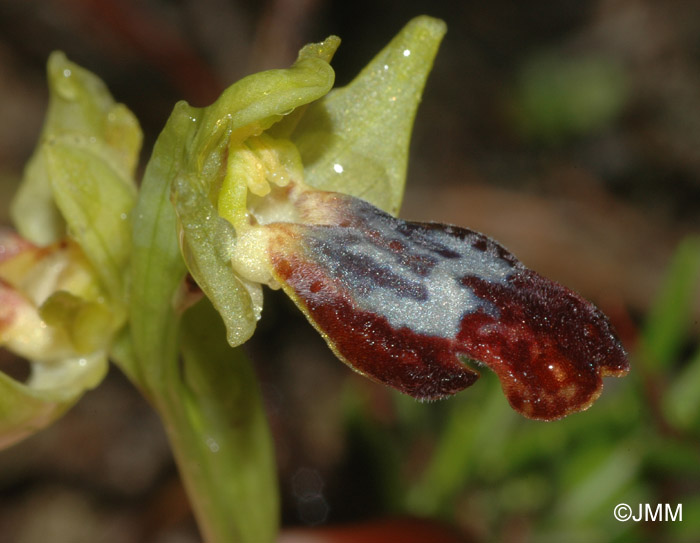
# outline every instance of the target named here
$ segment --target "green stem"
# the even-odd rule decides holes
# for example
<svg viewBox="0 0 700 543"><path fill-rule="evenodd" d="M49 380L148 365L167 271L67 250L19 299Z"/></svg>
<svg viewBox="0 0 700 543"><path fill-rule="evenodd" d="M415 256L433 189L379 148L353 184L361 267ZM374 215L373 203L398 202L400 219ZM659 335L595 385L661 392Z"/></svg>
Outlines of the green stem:
<svg viewBox="0 0 700 543"><path fill-rule="evenodd" d="M275 541L278 525L276 475L273 449L254 372L241 349L232 350L225 342L225 331L218 316L206 299L186 314L182 328L183 373L180 380L171 382L165 390L160 389L154 400L164 422L182 478L189 496L204 539L207 543L241 542L259 543Z"/></svg>
<svg viewBox="0 0 700 543"><path fill-rule="evenodd" d="M226 332L220 318L206 298L181 315L175 308L178 291L186 272L178 244L175 213L170 201L170 185L178 169L182 123L191 121L183 116L173 116L158 140L145 173L134 214L133 245L130 290L129 335L122 338L113 354L128 376L145 394L160 414L169 437L177 464L204 539L208 543L273 543L278 525L276 475L272 445L259 392L252 369L240 349L232 350L226 342Z"/></svg>
<svg viewBox="0 0 700 543"><path fill-rule="evenodd" d="M166 355L153 363L172 366L160 374L165 377L158 382L141 382L131 373L132 380L143 389L158 412L164 424L176 462L204 540L208 543L273 543L278 529L278 498L273 447L254 370L241 349L231 349L225 341L225 329L210 303L205 298L186 313L179 327L182 368L178 363L178 358ZM133 353L123 341L122 346L113 353L121 367L133 365Z"/></svg>
<svg viewBox="0 0 700 543"><path fill-rule="evenodd" d="M256 379L251 366L241 349L231 349L226 342L226 333L221 320L207 299L203 299L180 319L171 311L169 319L164 319L159 334L152 336L146 352L152 357L148 360L124 342L115 353L118 362L156 408L165 426L179 470L204 540L208 543L265 543L274 542L278 527L278 502L273 448ZM134 329L132 323L131 338L143 335L144 330ZM152 324L145 330L155 330Z"/></svg>

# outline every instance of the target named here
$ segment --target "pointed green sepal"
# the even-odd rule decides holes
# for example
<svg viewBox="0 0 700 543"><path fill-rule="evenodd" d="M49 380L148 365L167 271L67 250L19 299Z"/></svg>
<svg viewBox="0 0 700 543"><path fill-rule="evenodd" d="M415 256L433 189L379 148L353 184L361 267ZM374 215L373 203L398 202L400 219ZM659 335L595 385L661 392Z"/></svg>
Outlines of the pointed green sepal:
<svg viewBox="0 0 700 543"><path fill-rule="evenodd" d="M446 28L444 22L422 15L412 20L362 71L348 86L333 91L322 99L310 105L291 136L292 141L298 146L305 168L306 183L319 189L346 193L364 199L394 215L398 213L404 190L411 130L424 85Z"/></svg>

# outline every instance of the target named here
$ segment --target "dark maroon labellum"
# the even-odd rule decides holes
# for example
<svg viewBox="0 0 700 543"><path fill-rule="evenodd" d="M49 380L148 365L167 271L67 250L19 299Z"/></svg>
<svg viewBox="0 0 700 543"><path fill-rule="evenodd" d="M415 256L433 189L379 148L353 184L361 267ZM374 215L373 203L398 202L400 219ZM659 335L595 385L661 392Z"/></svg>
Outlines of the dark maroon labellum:
<svg viewBox="0 0 700 543"><path fill-rule="evenodd" d="M269 249L275 276L322 334L336 354L358 372L420 399L437 399L458 392L475 382L479 374L463 363L464 357L483 363L496 372L512 407L529 418L551 420L588 407L601 393L603 375L623 376L628 370L627 357L607 318L594 306L570 290L527 269L507 250L482 234L454 226L406 222L390 216L367 203L347 196L308 192L299 206L333 206L318 224L270 224L275 231Z"/></svg>

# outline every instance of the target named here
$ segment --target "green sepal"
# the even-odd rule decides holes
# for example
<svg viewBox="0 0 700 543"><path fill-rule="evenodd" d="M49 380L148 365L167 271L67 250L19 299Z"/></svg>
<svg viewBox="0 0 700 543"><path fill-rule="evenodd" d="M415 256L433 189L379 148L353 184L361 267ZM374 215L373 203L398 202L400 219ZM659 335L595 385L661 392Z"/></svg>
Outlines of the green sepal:
<svg viewBox="0 0 700 543"><path fill-rule="evenodd" d="M410 21L402 30L361 72L348 86L332 91L325 97L309 106L291 135L291 140L298 146L305 168L305 183L320 189L345 193L362 198L394 215L398 213L404 190L411 130L424 85L446 28L444 22L422 15Z"/></svg>
<svg viewBox="0 0 700 543"><path fill-rule="evenodd" d="M150 389L161 387L166 375L176 371L172 366L177 360L177 316L174 305L177 290L187 271L180 252L177 235L177 220L170 200L172 180L176 175L181 166L184 149L189 142L190 126L194 121L189 115L189 106L180 101L176 106L165 127L156 141L151 158L147 164L133 216L132 254L130 272L129 326L132 344L129 349L131 356L119 357L117 361L131 379L148 395Z"/></svg>
<svg viewBox="0 0 700 543"><path fill-rule="evenodd" d="M68 226L68 234L77 241L109 295L114 309L118 311L123 304L125 295L123 280L131 249L131 228L129 220L136 196L136 190L129 177L124 177L121 173L88 146L62 140L44 146L45 163L48 167L50 182L56 203Z"/></svg>
<svg viewBox="0 0 700 543"><path fill-rule="evenodd" d="M325 43L307 46L291 68L270 70L253 74L238 81L225 90L215 103L202 110L202 119L193 145L194 155L201 160L198 164L208 169L208 156L228 145L228 138L232 133L239 142L251 135L258 135L285 116L290 114L297 108L318 99L326 94L333 86L335 75L327 60L330 50L337 46L337 38L330 38ZM314 51L318 52L320 56L315 56Z"/></svg>
<svg viewBox="0 0 700 543"><path fill-rule="evenodd" d="M76 395L71 398L56 398L53 394L46 391L35 390L16 381L0 371L0 450L8 447L20 441L51 424L73 405L80 395Z"/></svg>
<svg viewBox="0 0 700 543"><path fill-rule="evenodd" d="M81 149L92 155L93 159L102 162L102 169L108 170L128 184L133 184L132 175L137 163L142 137L138 123L132 113L123 105L115 102L103 82L95 75L68 60L62 52L53 52L49 58L47 70L50 96L47 114L38 147L26 167L23 180L11 206L11 215L16 228L23 237L38 245L45 245L62 239L66 233L66 224L61 212L57 206L51 184L52 175L56 172L46 161L44 148L59 143L70 148ZM58 170L62 175L71 175L70 171Z"/></svg>
<svg viewBox="0 0 700 543"><path fill-rule="evenodd" d="M107 358L103 352L95 352L87 355L61 360L59 364L53 362L39 363L32 363L32 373L27 383L22 384L0 371L0 449L10 446L46 427L56 420L78 401L85 391L98 385L104 377L108 368Z"/></svg>

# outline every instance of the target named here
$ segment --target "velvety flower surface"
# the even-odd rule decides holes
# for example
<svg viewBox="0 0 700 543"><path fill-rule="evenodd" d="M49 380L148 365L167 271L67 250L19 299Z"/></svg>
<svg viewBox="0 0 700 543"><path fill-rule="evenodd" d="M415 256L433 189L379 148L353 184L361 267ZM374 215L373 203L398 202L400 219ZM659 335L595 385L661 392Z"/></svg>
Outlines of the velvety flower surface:
<svg viewBox="0 0 700 543"><path fill-rule="evenodd" d="M406 222L393 217L366 202L350 196L298 187L292 183L284 190L287 201L293 202L298 214L297 222L274 223L255 227L243 239L244 248L268 248L254 268L269 269L271 285L278 281L321 333L338 357L362 374L420 399L439 399L470 386L479 374L464 363L466 359L482 363L497 373L511 405L528 418L551 420L588 407L601 393L603 375L623 376L628 370L626 355L607 318L594 306L570 290L526 268L512 254L488 237L464 228L431 223Z"/></svg>

